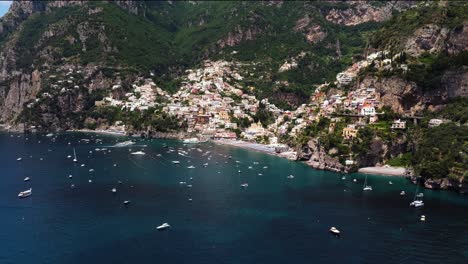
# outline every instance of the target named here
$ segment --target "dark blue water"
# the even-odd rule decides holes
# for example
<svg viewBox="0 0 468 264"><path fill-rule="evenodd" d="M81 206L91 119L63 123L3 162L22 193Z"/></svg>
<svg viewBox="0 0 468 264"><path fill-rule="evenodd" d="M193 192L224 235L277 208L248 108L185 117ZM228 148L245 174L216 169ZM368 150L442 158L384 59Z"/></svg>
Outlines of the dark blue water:
<svg viewBox="0 0 468 264"><path fill-rule="evenodd" d="M424 190L425 207L420 209L408 207L416 187L400 177L369 176L368 181L375 191L362 193L363 175L347 175L346 181L340 178L344 175L314 170L302 164L242 149L208 144L195 145L201 152L175 141L139 141L132 151L143 150L147 154L143 156L130 155L129 148L108 148L111 152L96 152L95 148L110 146L126 138L85 134L61 134L56 139L38 135L20 135L0 134L0 263L263 263L468 263L468 198L455 193ZM26 199L17 199L17 192L33 187L33 195ZM183 148L190 157L179 156L176 152L169 153L164 144L175 149ZM338 238L327 232L332 225L342 230L342 236ZM173 228L159 233L155 227L167 221ZM76 165L65 156L72 155L75 146L79 161ZM426 223L418 220L421 214L427 215ZM172 165L171 160L181 160L181 165ZM128 207L123 205L123 200L132 200ZM89 143L78 141L83 138L92 139ZM30 182L22 181L25 176L32 177ZM113 186L118 189L117 194L110 193ZM408 194L403 197L398 194L404 189ZM250 185L247 189L239 186L246 182ZM178 183L185 180L192 188ZM295 179L287 179L288 174L295 174ZM353 183L352 178L357 178L359 183ZM193 164L196 169L186 169ZM206 168L201 165L209 162Z"/></svg>

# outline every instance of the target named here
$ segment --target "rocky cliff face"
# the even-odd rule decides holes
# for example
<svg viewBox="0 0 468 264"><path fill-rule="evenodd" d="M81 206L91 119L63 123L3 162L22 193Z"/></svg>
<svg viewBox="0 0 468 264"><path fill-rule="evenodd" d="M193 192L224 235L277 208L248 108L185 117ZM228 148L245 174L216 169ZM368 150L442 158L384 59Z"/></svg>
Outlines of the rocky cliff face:
<svg viewBox="0 0 468 264"><path fill-rule="evenodd" d="M316 169L333 171L338 172L343 172L348 173L351 169L345 166L340 163L338 158L330 156L326 151L319 143L316 139L312 139L306 144L308 145L303 146L298 149L298 160L305 161L306 164Z"/></svg>
<svg viewBox="0 0 468 264"><path fill-rule="evenodd" d="M353 26L364 23L369 22L381 22L389 19L394 11L401 11L409 7L413 3L406 1L396 1L388 2L379 6L375 6L364 1L347 1L351 8L345 9L333 9L327 14L326 19L331 22L337 24L348 26Z"/></svg>

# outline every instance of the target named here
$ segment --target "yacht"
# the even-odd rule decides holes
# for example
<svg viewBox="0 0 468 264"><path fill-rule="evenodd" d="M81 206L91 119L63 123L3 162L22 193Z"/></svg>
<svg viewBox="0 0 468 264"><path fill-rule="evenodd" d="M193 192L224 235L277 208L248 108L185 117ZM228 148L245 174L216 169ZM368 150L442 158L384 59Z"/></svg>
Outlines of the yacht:
<svg viewBox="0 0 468 264"><path fill-rule="evenodd" d="M419 177L416 182L416 186L415 195L413 200L414 201L410 203L410 206L419 207L425 206L424 205L424 201L423 203L422 199L424 195L422 193L418 193L419 183Z"/></svg>
<svg viewBox="0 0 468 264"><path fill-rule="evenodd" d="M24 180L25 182L30 181L30 177L25 177Z"/></svg>
<svg viewBox="0 0 468 264"><path fill-rule="evenodd" d="M20 156L18 159L17 157L17 161L21 161L22 159Z"/></svg>
<svg viewBox="0 0 468 264"><path fill-rule="evenodd" d="M172 161L173 164L180 164L180 161Z"/></svg>
<svg viewBox="0 0 468 264"><path fill-rule="evenodd" d="M249 186L248 183L244 183L240 185L241 187L245 188Z"/></svg>
<svg viewBox="0 0 468 264"><path fill-rule="evenodd" d="M112 188L111 192L112 190L112 193L116 193L117 192L116 188Z"/></svg>
<svg viewBox="0 0 468 264"><path fill-rule="evenodd" d="M329 230L330 232L336 235L340 235L340 231L335 227L331 227Z"/></svg>
<svg viewBox="0 0 468 264"><path fill-rule="evenodd" d="M412 202L411 201L410 206L418 207L420 207L424 206L424 202L420 200L416 200Z"/></svg>
<svg viewBox="0 0 468 264"><path fill-rule="evenodd" d="M187 167L189 169L194 169L196 167L192 165Z"/></svg>
<svg viewBox="0 0 468 264"><path fill-rule="evenodd" d="M24 198L29 196L32 195L32 188L28 189L30 190L23 191L18 194L19 199L20 198Z"/></svg>
<svg viewBox="0 0 468 264"><path fill-rule="evenodd" d="M156 229L159 230L164 230L171 227L168 223L163 223L163 224L157 227Z"/></svg>

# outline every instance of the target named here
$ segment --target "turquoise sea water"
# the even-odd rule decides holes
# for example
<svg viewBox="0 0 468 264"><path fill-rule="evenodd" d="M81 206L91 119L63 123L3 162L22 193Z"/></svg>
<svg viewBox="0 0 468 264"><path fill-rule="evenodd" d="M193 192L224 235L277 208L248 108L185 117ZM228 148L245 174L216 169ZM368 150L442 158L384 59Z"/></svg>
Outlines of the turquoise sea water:
<svg viewBox="0 0 468 264"><path fill-rule="evenodd" d="M409 207L416 187L401 177L368 176L368 182L375 189L371 192L362 192L364 174L346 175L346 180L341 180L342 174L314 170L302 164L259 153L232 147L207 144L185 146L179 141L139 140L135 146L120 148L109 147L127 138L77 133L48 137L41 135L0 134L0 263L263 263L468 263L468 197L451 192L423 190L425 206L419 209ZM34 195L25 199L17 199L17 193L31 187ZM342 231L341 237L334 237L327 230L334 225ZM172 227L164 232L156 231L156 227L167 221ZM67 155L72 155L75 146L79 162L75 164ZM147 155L131 155L129 149L133 151L143 150ZM187 157L177 154L178 147L188 153ZM421 214L426 215L426 222L418 221ZM123 200L131 200L130 206L123 206ZM407 196L399 196L400 190L406 190ZM180 165L173 165L171 160L180 160ZM94 151L107 146L109 151ZM22 180L27 176L31 177L30 183ZM243 183L249 183L247 188L239 187ZM90 139L89 144L79 139ZM110 192L115 186L117 194ZM295 179L287 178L292 173Z"/></svg>

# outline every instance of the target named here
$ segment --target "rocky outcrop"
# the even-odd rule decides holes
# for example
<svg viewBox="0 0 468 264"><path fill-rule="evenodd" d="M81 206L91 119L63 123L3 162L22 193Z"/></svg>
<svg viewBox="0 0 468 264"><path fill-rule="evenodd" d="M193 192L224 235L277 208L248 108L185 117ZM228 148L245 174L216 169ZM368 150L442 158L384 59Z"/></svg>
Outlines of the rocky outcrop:
<svg viewBox="0 0 468 264"><path fill-rule="evenodd" d="M467 51L468 49L468 23L466 20L462 25L457 27L450 32L446 45L447 52L452 55L457 54L462 51Z"/></svg>
<svg viewBox="0 0 468 264"><path fill-rule="evenodd" d="M298 20L293 30L297 32L302 32L306 38L306 39L310 44L314 44L319 42L323 40L327 35L327 33L323 31L322 30L321 26L318 24L311 24L312 20L309 16L307 16L303 18Z"/></svg>
<svg viewBox="0 0 468 264"><path fill-rule="evenodd" d="M425 179L423 182L424 187L428 189L439 190L453 190L463 194L468 193L468 184L461 178L460 180L456 180L447 178L443 178L439 179Z"/></svg>
<svg viewBox="0 0 468 264"><path fill-rule="evenodd" d="M236 26L226 37L218 41L217 44L220 48L223 48L227 46L232 47L237 45L243 41L256 39L254 38L261 33L263 33L261 29L255 26L244 29L239 26Z"/></svg>
<svg viewBox="0 0 468 264"><path fill-rule="evenodd" d="M406 111L416 111L422 108L421 102L423 95L415 83L404 80L398 77L381 78L369 77L365 77L359 84L359 88L375 88L380 94L380 101L382 105L390 106L394 112L403 114Z"/></svg>
<svg viewBox="0 0 468 264"><path fill-rule="evenodd" d="M311 139L307 145L301 147L298 152L298 158L301 160L305 160L309 158L305 163L310 166L316 169L333 171L336 172L343 172L348 173L350 169L340 163L338 158L329 156L323 146L320 145L316 139Z"/></svg>
<svg viewBox="0 0 468 264"><path fill-rule="evenodd" d="M375 6L365 1L347 1L351 8L345 9L333 9L326 15L326 19L331 22L337 24L348 26L353 26L364 23L373 21L374 22L381 22L389 19L394 11L401 11L409 7L413 3L406 1L396 1L388 2L379 6Z"/></svg>
<svg viewBox="0 0 468 264"><path fill-rule="evenodd" d="M405 49L408 54L412 56L418 56L425 52L433 53L437 53L445 49L445 42L449 34L449 30L434 24L428 24L416 30L412 36L407 40L405 45Z"/></svg>

